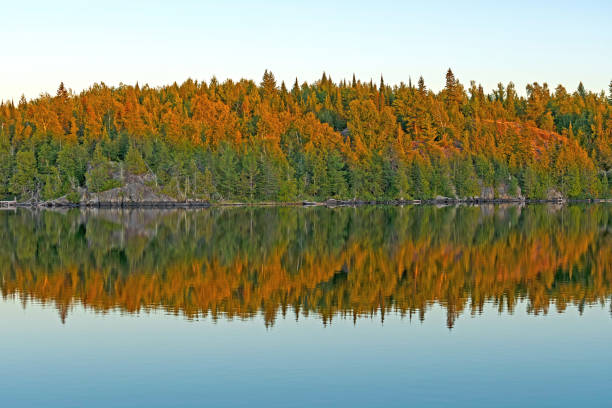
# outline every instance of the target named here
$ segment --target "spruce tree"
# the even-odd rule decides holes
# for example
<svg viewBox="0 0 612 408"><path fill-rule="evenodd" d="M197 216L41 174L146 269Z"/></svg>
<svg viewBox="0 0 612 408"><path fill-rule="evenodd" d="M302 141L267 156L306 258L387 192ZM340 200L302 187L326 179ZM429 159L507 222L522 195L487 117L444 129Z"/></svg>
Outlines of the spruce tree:
<svg viewBox="0 0 612 408"><path fill-rule="evenodd" d="M90 192L101 192L117 186L120 184L117 180L113 180L112 175L112 168L108 158L104 155L102 146L99 143L95 148L90 167L86 174L86 186Z"/></svg>
<svg viewBox="0 0 612 408"><path fill-rule="evenodd" d="M42 193L42 198L45 200L51 200L60 197L63 193L62 182L59 171L57 167L53 166L50 173L45 176L45 182Z"/></svg>
<svg viewBox="0 0 612 408"><path fill-rule="evenodd" d="M139 150L132 145L128 149L124 162L127 170L129 174L139 175L143 174L147 172L147 167L145 163Z"/></svg>
<svg viewBox="0 0 612 408"><path fill-rule="evenodd" d="M272 72L266 69L263 75L261 86L264 92L264 94L269 95L273 94L276 90L276 81L274 76Z"/></svg>
<svg viewBox="0 0 612 408"><path fill-rule="evenodd" d="M14 194L18 195L20 199L25 200L36 198L38 178L38 173L36 159L34 152L30 150L17 152L15 170L10 182L10 191Z"/></svg>
<svg viewBox="0 0 612 408"><path fill-rule="evenodd" d="M10 190L10 186L8 181L11 180L13 169L13 157L11 153L11 147L9 141L0 134L0 197L7 196Z"/></svg>
<svg viewBox="0 0 612 408"><path fill-rule="evenodd" d="M419 94L424 95L426 92L426 88L424 78L421 76L420 75L418 82L418 90Z"/></svg>

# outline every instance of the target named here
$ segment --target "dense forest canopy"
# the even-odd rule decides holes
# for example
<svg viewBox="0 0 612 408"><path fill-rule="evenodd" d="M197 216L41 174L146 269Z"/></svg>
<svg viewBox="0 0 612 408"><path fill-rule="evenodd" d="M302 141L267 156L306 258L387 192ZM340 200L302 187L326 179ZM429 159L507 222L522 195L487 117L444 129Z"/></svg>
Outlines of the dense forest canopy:
<svg viewBox="0 0 612 408"><path fill-rule="evenodd" d="M324 74L316 83L278 84L271 72L266 71L259 85L252 80L199 82L191 80L158 88L136 85L110 87L98 83L76 95L61 83L55 96L44 94L34 100L0 103L0 196L47 201L64 195L77 202L82 191L99 192L121 186L128 175L146 175L150 187L178 200L194 199L214 201L289 201L307 199L426 199L438 196L466 198L488 194L500 198L522 195L529 198L547 198L553 192L569 198L609 197L612 172L612 81L609 95L587 91L581 83L573 93L560 85L553 90L545 83L528 84L525 97L519 96L512 82L487 93L473 81L468 87L460 83L449 68L444 89L437 93L427 88L424 79L392 86L385 83L364 82L354 79L337 83Z"/></svg>

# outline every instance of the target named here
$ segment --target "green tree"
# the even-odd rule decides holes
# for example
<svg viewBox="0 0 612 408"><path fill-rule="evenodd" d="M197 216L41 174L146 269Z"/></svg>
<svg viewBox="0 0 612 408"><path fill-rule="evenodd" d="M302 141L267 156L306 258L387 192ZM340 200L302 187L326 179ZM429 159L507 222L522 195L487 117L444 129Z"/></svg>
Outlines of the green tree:
<svg viewBox="0 0 612 408"><path fill-rule="evenodd" d="M221 149L216 158L216 187L223 200L229 200L234 198L239 181L238 164L238 159L235 151L226 143Z"/></svg>
<svg viewBox="0 0 612 408"><path fill-rule="evenodd" d="M59 152L57 156L57 166L61 179L62 183L74 189L80 186L85 180L85 175L87 168L87 163L89 159L87 152L82 146L78 145L65 144Z"/></svg>
<svg viewBox="0 0 612 408"><path fill-rule="evenodd" d="M256 197L257 187L257 178L259 174L259 171L257 163L257 159L253 151L249 151L243 156L242 163L242 169L240 178L242 195L250 201L254 201Z"/></svg>
<svg viewBox="0 0 612 408"><path fill-rule="evenodd" d="M345 166L341 156L335 152L328 155L327 166L327 174L329 182L329 195L336 198L345 198L348 193L348 187L345 176Z"/></svg>
<svg viewBox="0 0 612 408"><path fill-rule="evenodd" d="M102 146L98 144L94 152L90 167L86 174L86 185L89 191L94 192L100 192L119 186L121 183L117 180L113 179L112 174L112 167L110 162L103 152Z"/></svg>
<svg viewBox="0 0 612 408"><path fill-rule="evenodd" d="M10 191L13 193L18 195L20 199L25 200L33 198L36 198L38 183L38 175L36 159L34 152L28 150L18 152L16 156L16 164L15 171L11 179L10 186Z"/></svg>
<svg viewBox="0 0 612 408"><path fill-rule="evenodd" d="M43 189L42 194L44 200L51 200L59 197L64 194L63 184L61 179L59 170L55 166L50 169L50 173L46 175L44 179L45 181Z"/></svg>
<svg viewBox="0 0 612 408"><path fill-rule="evenodd" d="M259 157L258 165L258 169L256 181L257 181L257 192L260 199L266 201L273 201L277 199L280 185L280 181L279 177L280 173L270 158L263 155Z"/></svg>
<svg viewBox="0 0 612 408"><path fill-rule="evenodd" d="M207 200L214 201L216 197L217 192L214 183L213 179L213 175L209 168L206 168L203 174L203 177L201 185L202 197Z"/></svg>
<svg viewBox="0 0 612 408"><path fill-rule="evenodd" d="M10 192L10 184L6 181L11 180L13 169L13 156L11 153L11 147L9 142L5 137L0 136L0 197L5 196Z"/></svg>
<svg viewBox="0 0 612 408"><path fill-rule="evenodd" d="M295 178L289 177L286 179L281 181L279 191L279 201L284 202L288 202L295 201L297 197L297 184Z"/></svg>
<svg viewBox="0 0 612 408"><path fill-rule="evenodd" d="M132 145L129 148L125 157L125 162L126 170L131 174L139 175L147 172L147 167L144 161L140 152L136 147Z"/></svg>
<svg viewBox="0 0 612 408"><path fill-rule="evenodd" d="M418 160L413 161L411 174L412 182L412 189L411 196L418 199L428 199L432 197L430 186L429 179L425 165Z"/></svg>
<svg viewBox="0 0 612 408"><path fill-rule="evenodd" d="M480 193L480 189L476 173L469 157L464 157L456 160L453 166L454 175L454 179L457 195L462 198L478 196Z"/></svg>

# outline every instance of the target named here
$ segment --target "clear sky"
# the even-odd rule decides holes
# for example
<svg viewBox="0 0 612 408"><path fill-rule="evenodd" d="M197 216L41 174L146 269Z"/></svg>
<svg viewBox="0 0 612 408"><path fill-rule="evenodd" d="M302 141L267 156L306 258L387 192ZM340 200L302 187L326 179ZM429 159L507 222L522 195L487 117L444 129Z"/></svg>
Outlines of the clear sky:
<svg viewBox="0 0 612 408"><path fill-rule="evenodd" d="M60 81L77 92L95 82L161 85L192 78L205 81L215 74L220 79L261 78L264 69L271 69L278 79L292 83L296 76L302 81L319 79L324 70L334 79L350 78L353 72L361 79L378 81L382 73L387 83L397 83L423 75L427 85L436 90L442 86L445 71L450 66L463 84L475 79L489 91L499 82L513 81L521 92L529 81L547 82L552 88L560 83L573 91L581 79L588 90L607 90L612 76L612 1L528 1L496 2L386 1L366 2L354 1L158 1L22 1L3 2L0 29L0 99L18 99L23 92L29 99L43 92L54 93Z"/></svg>

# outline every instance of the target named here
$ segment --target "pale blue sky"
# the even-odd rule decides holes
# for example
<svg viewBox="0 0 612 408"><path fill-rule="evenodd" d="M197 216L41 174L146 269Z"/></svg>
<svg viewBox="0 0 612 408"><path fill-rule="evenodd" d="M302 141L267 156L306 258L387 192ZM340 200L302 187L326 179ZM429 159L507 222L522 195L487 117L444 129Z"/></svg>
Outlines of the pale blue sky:
<svg viewBox="0 0 612 408"><path fill-rule="evenodd" d="M276 1L124 1L109 0L102 2L72 1L8 1L0 6L3 18L0 24L0 99L18 99L23 92L29 99L43 92L54 93L60 80L77 92L100 80L111 85L140 82L156 86L192 78L205 81L215 74L219 79L260 78L265 68L271 69L279 80L316 80L324 70L335 80L351 77L353 71L361 79L378 81L382 72L387 83L397 83L423 75L427 84L437 91L442 85L445 71L450 66L463 84L475 79L489 91L499 82L514 81L521 92L529 81L547 82L553 87L560 83L573 91L581 79L590 90L606 90L612 77L612 1L466 2L416 1L314 1L302 2Z"/></svg>

